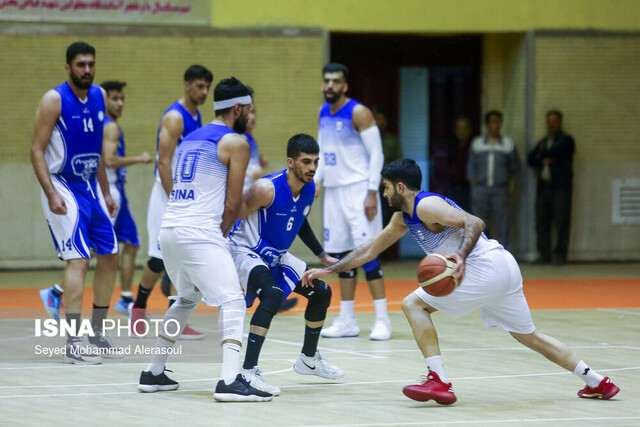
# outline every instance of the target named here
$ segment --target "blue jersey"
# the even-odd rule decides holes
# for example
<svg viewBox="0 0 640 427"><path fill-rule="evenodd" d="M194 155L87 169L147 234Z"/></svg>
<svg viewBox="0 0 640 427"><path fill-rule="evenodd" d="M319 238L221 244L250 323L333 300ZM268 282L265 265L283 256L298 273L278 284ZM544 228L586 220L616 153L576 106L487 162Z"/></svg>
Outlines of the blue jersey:
<svg viewBox="0 0 640 427"><path fill-rule="evenodd" d="M89 181L97 174L102 152L103 125L105 106L103 93L99 86L93 85L89 88L86 100L80 100L72 90L67 81L53 89L61 96L61 112L51 136L50 142L45 153L45 158L51 174L59 175L68 180L77 181Z"/></svg>
<svg viewBox="0 0 640 427"><path fill-rule="evenodd" d="M198 110L195 118L190 112L176 100L172 105L165 110L159 124L157 133L156 154L156 163L158 159L159 140L162 127L162 118L168 113L175 110L181 114L183 122L183 131L177 145L179 146L185 137L194 131L202 127L201 116L200 112ZM177 146L171 163L173 172L175 169L175 164L177 157ZM158 180L160 179L157 170L157 164L154 172Z"/></svg>
<svg viewBox="0 0 640 427"><path fill-rule="evenodd" d="M127 168L125 167L115 169L111 168L106 168L107 177L110 184L115 184L122 185L126 182L126 178ZM109 117L105 115L104 123L105 127L109 122L114 122L118 128L120 137L118 141L117 156L122 157L126 157L125 143L123 131L122 130L118 123Z"/></svg>
<svg viewBox="0 0 640 427"><path fill-rule="evenodd" d="M419 245L426 254L439 253L450 254L456 252L459 248L464 238L464 229L447 226L439 233L434 233L428 230L417 215L417 207L421 200L427 197L434 196L442 199L454 208L462 210L455 202L439 194L430 192L421 191L415 198L414 208L412 216L403 211L403 217L405 224ZM474 256L491 249L503 247L496 240L488 240L483 232L469 255Z"/></svg>
<svg viewBox="0 0 640 427"><path fill-rule="evenodd" d="M286 170L263 177L273 183L275 191L273 200L270 206L260 209L252 214L248 218L237 223L232 234L231 239L235 244L248 247L260 255L268 266L272 268L279 266L282 257L290 248L311 209L315 194L315 183L304 184L298 197L294 198L287 181Z"/></svg>

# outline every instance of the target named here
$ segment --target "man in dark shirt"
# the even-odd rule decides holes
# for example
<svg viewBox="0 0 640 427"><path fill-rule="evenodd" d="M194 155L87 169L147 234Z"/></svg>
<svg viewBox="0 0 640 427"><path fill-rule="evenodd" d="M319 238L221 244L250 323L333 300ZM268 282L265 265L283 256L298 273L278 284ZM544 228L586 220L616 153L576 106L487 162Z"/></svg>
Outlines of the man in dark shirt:
<svg viewBox="0 0 640 427"><path fill-rule="evenodd" d="M528 157L528 164L537 171L536 223L538 238L538 249L540 253L539 263L546 263L563 264L566 260L569 241L573 171L573 157L575 149L575 143L573 137L563 132L562 127L563 114L557 110L550 110L547 114L547 136L539 141ZM551 235L553 223L557 231L556 248L551 254Z"/></svg>

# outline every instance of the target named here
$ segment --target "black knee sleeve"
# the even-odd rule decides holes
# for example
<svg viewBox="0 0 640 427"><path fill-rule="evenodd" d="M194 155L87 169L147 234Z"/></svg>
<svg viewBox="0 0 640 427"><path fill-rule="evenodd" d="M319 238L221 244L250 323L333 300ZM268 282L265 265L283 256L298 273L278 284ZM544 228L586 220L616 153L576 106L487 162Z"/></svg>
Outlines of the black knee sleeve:
<svg viewBox="0 0 640 427"><path fill-rule="evenodd" d="M377 258L375 258L362 266L365 272L366 280L369 281L378 279L383 277L383 273Z"/></svg>
<svg viewBox="0 0 640 427"><path fill-rule="evenodd" d="M166 271L161 280L161 289L164 295L167 297L171 296L171 281Z"/></svg>
<svg viewBox="0 0 640 427"><path fill-rule="evenodd" d="M148 260L147 265L151 271L157 274L158 274L164 271L164 264L162 259L152 257Z"/></svg>
<svg viewBox="0 0 640 427"><path fill-rule="evenodd" d="M339 278L347 278L352 279L357 277L357 268L356 270L355 268L345 272L341 272L338 274ZM345 251L347 252L335 253L330 253L329 255L335 258L340 259L341 259L351 252L352 251Z"/></svg>
<svg viewBox="0 0 640 427"><path fill-rule="evenodd" d="M249 275L248 284L248 291L259 298L260 302L251 320L251 324L268 329L272 319L277 313L283 298L283 291L278 286L271 275L270 271L265 266L260 266L253 269Z"/></svg>
<svg viewBox="0 0 640 427"><path fill-rule="evenodd" d="M313 322L325 320L328 307L330 306L332 294L331 288L324 282L317 279L313 279L314 288L309 288L307 293L308 303L305 313L305 320Z"/></svg>

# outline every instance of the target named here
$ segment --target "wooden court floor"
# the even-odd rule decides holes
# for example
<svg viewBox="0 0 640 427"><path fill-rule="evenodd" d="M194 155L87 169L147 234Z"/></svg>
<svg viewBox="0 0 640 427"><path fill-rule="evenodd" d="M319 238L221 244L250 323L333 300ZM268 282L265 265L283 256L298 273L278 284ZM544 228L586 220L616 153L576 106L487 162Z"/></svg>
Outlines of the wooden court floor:
<svg viewBox="0 0 640 427"><path fill-rule="evenodd" d="M169 359L167 367L175 372L168 375L180 382L180 390L145 395L135 391L138 377L150 356L133 355L121 360L106 360L102 365L89 367L66 365L57 357L34 356L34 320L20 315L0 317L0 425L101 425L344 426L459 425L640 426L640 272L636 263L599 267L573 265L556 269L524 268L526 294L538 329L567 343L594 369L612 378L622 391L611 401L578 399L576 392L584 385L579 379L518 344L506 333L497 329L484 331L477 311L455 322L441 314L434 315L446 368L459 401L451 406L414 402L400 393L403 386L414 383L427 371L403 314L398 309L401 298L413 288L414 263L401 263L387 269L389 307L394 332L390 342L371 342L367 338L373 320L372 305L364 283L358 288L360 338L320 339L320 349L328 360L346 370L346 376L336 382L297 374L290 369L300 350L304 328L301 309L275 317L259 362L267 381L282 388L282 395L267 403L216 403L211 396L220 370L215 318L209 310L199 309L191 324L209 335L201 342L179 342L183 354ZM58 272L0 273L0 311L38 309L37 288L55 279ZM134 340L122 337L114 339L119 346L152 345L154 340ZM166 302L158 295L153 303L163 308ZM340 300L334 298L334 312Z"/></svg>

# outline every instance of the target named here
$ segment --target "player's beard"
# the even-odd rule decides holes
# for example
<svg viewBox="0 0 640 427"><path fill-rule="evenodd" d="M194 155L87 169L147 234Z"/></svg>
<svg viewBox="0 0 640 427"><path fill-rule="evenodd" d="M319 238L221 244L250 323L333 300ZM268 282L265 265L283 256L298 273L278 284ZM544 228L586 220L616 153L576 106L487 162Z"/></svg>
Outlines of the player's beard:
<svg viewBox="0 0 640 427"><path fill-rule="evenodd" d="M90 88L92 84L93 80L93 76L89 75L90 77L89 82L83 81L78 77L75 74L71 73L71 77L72 81L77 88L80 89L85 90Z"/></svg>
<svg viewBox="0 0 640 427"><path fill-rule="evenodd" d="M247 126L247 117L241 117L237 120L236 120L233 126L233 131L239 134L243 134L246 132Z"/></svg>
<svg viewBox="0 0 640 427"><path fill-rule="evenodd" d="M239 116L236 120L233 125L233 131L239 134L243 134L246 133L248 120L249 120L249 116L248 111L241 111L244 113Z"/></svg>
<svg viewBox="0 0 640 427"><path fill-rule="evenodd" d="M325 101L331 104L338 102L338 100L342 97L342 93L334 92L332 92L333 96L332 98L328 98L327 96L327 92L324 93Z"/></svg>
<svg viewBox="0 0 640 427"><path fill-rule="evenodd" d="M394 189L394 193L387 199L390 208L393 212L397 212L402 210L403 205L404 201L403 197Z"/></svg>

